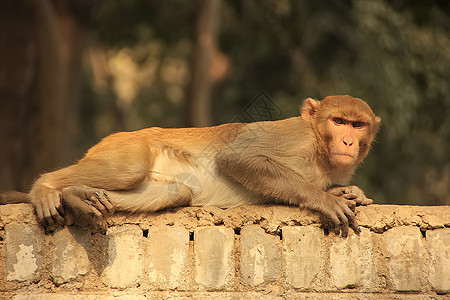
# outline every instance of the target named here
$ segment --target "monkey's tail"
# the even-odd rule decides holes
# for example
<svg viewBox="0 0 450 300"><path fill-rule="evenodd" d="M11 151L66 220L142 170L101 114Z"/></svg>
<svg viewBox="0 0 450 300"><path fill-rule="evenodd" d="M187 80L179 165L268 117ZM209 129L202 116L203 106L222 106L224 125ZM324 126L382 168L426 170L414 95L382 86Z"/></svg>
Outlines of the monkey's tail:
<svg viewBox="0 0 450 300"><path fill-rule="evenodd" d="M10 204L23 203L31 203L30 198L28 194L26 193L15 191L7 191L9 192L0 193L0 205Z"/></svg>

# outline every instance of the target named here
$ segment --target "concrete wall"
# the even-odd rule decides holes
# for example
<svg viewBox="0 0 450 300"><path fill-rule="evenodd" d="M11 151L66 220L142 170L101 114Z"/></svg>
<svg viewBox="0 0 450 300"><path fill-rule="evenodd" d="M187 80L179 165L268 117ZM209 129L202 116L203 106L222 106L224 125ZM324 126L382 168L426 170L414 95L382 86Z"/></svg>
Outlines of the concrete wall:
<svg viewBox="0 0 450 300"><path fill-rule="evenodd" d="M351 233L348 238L339 237L322 229L319 215L296 208L284 206L246 206L225 210L213 207L203 208L182 208L154 214L138 215L119 214L106 222L94 226L61 228L46 232L37 223L30 205L21 204L0 206L0 299L167 299L344 299L450 299L450 206L430 207L373 205L359 208L357 217L362 229L360 236Z"/></svg>

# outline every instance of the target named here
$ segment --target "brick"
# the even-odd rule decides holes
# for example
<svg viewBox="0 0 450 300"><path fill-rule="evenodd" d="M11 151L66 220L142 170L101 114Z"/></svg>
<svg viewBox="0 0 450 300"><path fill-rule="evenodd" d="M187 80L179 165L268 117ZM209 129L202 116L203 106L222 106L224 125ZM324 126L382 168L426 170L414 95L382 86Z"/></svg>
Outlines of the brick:
<svg viewBox="0 0 450 300"><path fill-rule="evenodd" d="M90 269L90 263L87 251L91 248L86 231L73 227L66 227L54 233L53 238L54 248L52 252L51 274L57 284L61 284L75 278L79 275L84 275L88 273Z"/></svg>
<svg viewBox="0 0 450 300"><path fill-rule="evenodd" d="M11 281L15 280L22 281L31 280L39 278L41 268L43 261L43 252L44 231L39 225L29 225L17 223L13 223L11 224L6 224L5 227L6 237L5 235L6 253L5 259L6 261L6 266L7 280Z"/></svg>
<svg viewBox="0 0 450 300"><path fill-rule="evenodd" d="M350 287L357 287L362 286L367 288L373 290L373 284L376 280L374 272L373 250L372 235L369 229L361 228L362 231L359 237L354 232L350 232L348 238L343 238L340 236L335 236L331 238L330 257L330 273L334 284L337 289L342 289Z"/></svg>
<svg viewBox="0 0 450 300"><path fill-rule="evenodd" d="M436 292L443 293L450 293L450 229L447 228L440 229L431 231L427 231L426 236L427 242L429 249L430 258L429 275L429 280L433 288Z"/></svg>
<svg viewBox="0 0 450 300"><path fill-rule="evenodd" d="M282 230L283 240L284 266L287 282L295 288L307 288L311 287L313 279L319 272L323 262L324 250L322 245L323 237L324 237L322 231L316 227L301 227L283 227Z"/></svg>
<svg viewBox="0 0 450 300"><path fill-rule="evenodd" d="M113 295L90 293L80 293L76 294L70 293L31 293L33 294L27 293L22 293L24 294L19 294L13 297L13 300L58 300L62 299L67 300L144 300L149 298L142 295L135 295L131 294L123 295Z"/></svg>
<svg viewBox="0 0 450 300"><path fill-rule="evenodd" d="M270 295L265 295L264 293L248 292L231 292L233 293L227 292L204 292L202 293L195 293L190 297L185 299L202 300L218 299L221 300L241 300L243 299L248 300L281 300L284 298Z"/></svg>
<svg viewBox="0 0 450 300"><path fill-rule="evenodd" d="M201 286L210 289L225 289L229 287L233 284L234 266L233 252L234 248L234 230L232 229L221 226L219 227L200 227L195 229L194 234L194 246L196 273L195 280Z"/></svg>
<svg viewBox="0 0 450 300"><path fill-rule="evenodd" d="M188 283L187 268L189 252L189 232L183 227L150 227L148 234L148 241L149 279L151 283L155 285L159 289L167 289L186 288Z"/></svg>
<svg viewBox="0 0 450 300"><path fill-rule="evenodd" d="M421 234L419 228L415 227L407 227L405 226L392 229L383 234L383 238L385 249L385 255L388 259L388 269L394 288L398 291L421 291L423 284L422 279L424 275L421 268L423 257L423 247L421 239Z"/></svg>
<svg viewBox="0 0 450 300"><path fill-rule="evenodd" d="M242 229L240 238L241 244L240 270L242 282L249 285L256 286L262 284L267 284L277 280L281 272L281 258L280 241L277 236L266 234L264 230L259 226L247 226Z"/></svg>
<svg viewBox="0 0 450 300"><path fill-rule="evenodd" d="M113 227L108 229L106 234L107 252L107 257L106 266L102 276L103 282L113 288L117 288L122 289L133 286L139 283L142 272L143 256L143 251L142 247L143 237L142 231L138 225L123 225L121 226Z"/></svg>
<svg viewBox="0 0 450 300"><path fill-rule="evenodd" d="M431 294L426 294L422 293L418 294L406 293L392 293L388 292L380 293L371 293L347 292L325 292L296 292L289 291L284 294L282 299L289 300L323 300L321 299L330 300L449 300L445 297L441 297Z"/></svg>

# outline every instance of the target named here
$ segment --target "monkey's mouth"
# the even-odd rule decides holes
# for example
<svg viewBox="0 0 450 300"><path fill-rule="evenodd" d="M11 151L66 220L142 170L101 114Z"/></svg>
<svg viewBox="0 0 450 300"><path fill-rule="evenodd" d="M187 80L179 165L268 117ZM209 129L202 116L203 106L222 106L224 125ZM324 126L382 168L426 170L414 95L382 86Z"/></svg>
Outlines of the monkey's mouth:
<svg viewBox="0 0 450 300"><path fill-rule="evenodd" d="M337 152L336 153L332 153L333 156L346 156L352 158L356 157L355 156L349 153L345 153Z"/></svg>
<svg viewBox="0 0 450 300"><path fill-rule="evenodd" d="M345 166L352 165L355 163L355 156L349 153L335 152L337 153L332 153L334 163Z"/></svg>

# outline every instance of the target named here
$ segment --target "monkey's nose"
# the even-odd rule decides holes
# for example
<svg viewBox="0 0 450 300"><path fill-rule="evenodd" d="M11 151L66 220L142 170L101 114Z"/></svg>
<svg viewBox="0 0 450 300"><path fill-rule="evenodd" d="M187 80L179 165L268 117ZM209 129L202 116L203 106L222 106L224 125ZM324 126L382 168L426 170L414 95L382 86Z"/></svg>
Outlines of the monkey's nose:
<svg viewBox="0 0 450 300"><path fill-rule="evenodd" d="M353 145L353 140L346 139L348 140L344 139L343 142L346 146L350 146L349 147Z"/></svg>

